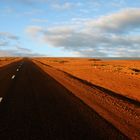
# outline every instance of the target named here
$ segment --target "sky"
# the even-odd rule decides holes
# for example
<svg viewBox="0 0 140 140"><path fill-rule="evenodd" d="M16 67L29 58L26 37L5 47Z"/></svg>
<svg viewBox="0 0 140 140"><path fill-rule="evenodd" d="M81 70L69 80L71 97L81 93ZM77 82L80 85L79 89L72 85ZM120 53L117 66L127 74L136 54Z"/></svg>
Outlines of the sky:
<svg viewBox="0 0 140 140"><path fill-rule="evenodd" d="M0 3L0 56L12 56L31 57L35 56L58 57L140 57L140 0L73 0L1 0Z"/></svg>

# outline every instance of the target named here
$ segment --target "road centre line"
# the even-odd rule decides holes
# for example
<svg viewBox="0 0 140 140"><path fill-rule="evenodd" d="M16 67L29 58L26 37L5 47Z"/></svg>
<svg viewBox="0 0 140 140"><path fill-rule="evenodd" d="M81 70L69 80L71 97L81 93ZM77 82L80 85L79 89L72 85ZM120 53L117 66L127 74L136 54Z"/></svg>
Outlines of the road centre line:
<svg viewBox="0 0 140 140"><path fill-rule="evenodd" d="M14 75L10 78L13 79L15 78L15 75Z"/></svg>
<svg viewBox="0 0 140 140"><path fill-rule="evenodd" d="M1 96L0 98L0 102L1 102L3 98Z"/></svg>

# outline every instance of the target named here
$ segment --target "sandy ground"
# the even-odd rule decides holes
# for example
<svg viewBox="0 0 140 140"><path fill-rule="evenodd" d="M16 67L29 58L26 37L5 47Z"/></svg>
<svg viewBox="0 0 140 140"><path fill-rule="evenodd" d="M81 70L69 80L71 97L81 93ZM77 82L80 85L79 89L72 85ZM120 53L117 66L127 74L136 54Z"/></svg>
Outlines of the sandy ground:
<svg viewBox="0 0 140 140"><path fill-rule="evenodd" d="M31 60L38 66L62 85L70 91L83 102L95 111L102 117L109 122L118 129L129 138L135 140L139 140L140 136L140 102L139 91L140 79L139 75L140 65L140 61L116 60L109 61L105 60L99 61L93 59L89 59L59 58L35 58ZM34 80L37 81L39 80Z"/></svg>
<svg viewBox="0 0 140 140"><path fill-rule="evenodd" d="M4 96L2 101L0 104L0 139L3 140L83 140L91 140L95 139L100 140L105 140L109 139L118 140L125 140L128 138L119 131L103 118L90 108L78 98L73 95L70 91L57 81L28 59L23 59L23 60L9 65L0 71L0 85L5 81L5 84L8 89ZM15 78L11 80L7 75L10 71L15 74ZM5 86L0 86L0 92L1 90ZM57 74L54 70L52 74ZM16 71L18 67L19 71ZM60 73L58 76L62 76ZM1 77L4 76L4 79Z"/></svg>
<svg viewBox="0 0 140 140"><path fill-rule="evenodd" d="M9 64L13 62L15 62L22 59L23 58L13 57L1 57L0 60L0 67L2 67Z"/></svg>
<svg viewBox="0 0 140 140"><path fill-rule="evenodd" d="M120 94L136 100L140 101L140 60L100 60L85 58L38 58L37 60L45 64L47 64L61 70L71 74L83 80L85 80L93 84L103 87L112 91L116 93L116 94Z"/></svg>
<svg viewBox="0 0 140 140"><path fill-rule="evenodd" d="M47 59L43 62L44 60L35 59L32 61L36 64L48 74L56 80L70 91L83 102L93 109L95 111L106 120L112 124L124 134L130 138L131 139L135 140L139 140L140 134L140 102L134 100L126 97L126 96L120 94L116 94L116 92L113 92L107 89L88 82L85 80L80 79L82 78L78 78L67 72L60 70L60 68L53 68L59 66L59 64L55 66L54 67L54 63L51 67L46 61ZM57 60L56 64L59 63L68 63L66 62L58 62L58 59L52 61L56 61ZM79 68L77 64L77 69ZM69 68L68 65L67 68Z"/></svg>

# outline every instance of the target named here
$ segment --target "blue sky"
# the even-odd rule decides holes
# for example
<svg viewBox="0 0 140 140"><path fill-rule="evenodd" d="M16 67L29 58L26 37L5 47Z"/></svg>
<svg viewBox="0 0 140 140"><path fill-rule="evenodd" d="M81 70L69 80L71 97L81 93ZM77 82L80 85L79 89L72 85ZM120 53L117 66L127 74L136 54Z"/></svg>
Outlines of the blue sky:
<svg viewBox="0 0 140 140"><path fill-rule="evenodd" d="M71 57L140 57L140 0L134 0L136 1L128 0L52 0L4 0L0 2L0 56L50 56L52 57L56 56L64 57L62 56Z"/></svg>

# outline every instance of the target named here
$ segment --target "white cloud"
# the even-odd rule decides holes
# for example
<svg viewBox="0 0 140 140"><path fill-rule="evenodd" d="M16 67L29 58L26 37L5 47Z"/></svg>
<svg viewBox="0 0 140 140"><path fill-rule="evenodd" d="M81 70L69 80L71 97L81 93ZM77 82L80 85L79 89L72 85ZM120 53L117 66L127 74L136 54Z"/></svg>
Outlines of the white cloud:
<svg viewBox="0 0 140 140"><path fill-rule="evenodd" d="M112 14L105 16L103 16L96 20L95 19L91 20L86 23L89 28L95 30L93 29L98 30L109 32L118 33L118 32L121 33L127 32L127 33L131 31L131 29L140 29L140 8L130 8L128 9L122 10L117 13Z"/></svg>
<svg viewBox="0 0 140 140"><path fill-rule="evenodd" d="M36 57L45 56L45 55L37 53L31 52L27 52L21 51L14 49L10 49L8 50L0 50L0 57Z"/></svg>
<svg viewBox="0 0 140 140"><path fill-rule="evenodd" d="M15 45L15 49L19 52L26 53L31 53L32 51L30 49L21 47L22 46L17 45L16 47Z"/></svg>
<svg viewBox="0 0 140 140"><path fill-rule="evenodd" d="M47 19L35 18L30 21L40 23L45 23L49 21Z"/></svg>
<svg viewBox="0 0 140 140"><path fill-rule="evenodd" d="M22 5L30 6L34 7L32 6L40 6L44 4L46 4L52 7L53 9L58 10L66 10L70 9L74 7L80 6L82 4L79 2L74 2L76 3L69 1L54 0L5 0L2 2L6 3L5 2L9 4L14 3Z"/></svg>
<svg viewBox="0 0 140 140"><path fill-rule="evenodd" d="M101 57L110 56L115 56L115 57L119 56L123 57L125 56L129 56L133 57L134 56L139 56L140 58L140 36L139 32L135 33L137 32L135 31L140 31L140 9L136 8L136 9L132 8L134 9L128 9L122 10L116 13L101 17L97 19L88 20L83 22L81 20L81 25L77 26L66 26L64 27L60 26L48 28L41 27L35 26L31 26L27 28L27 32L33 37L38 38L46 43L51 46L56 47L60 47L65 49L76 53L81 55L82 56L103 56Z"/></svg>
<svg viewBox="0 0 140 140"><path fill-rule="evenodd" d="M36 53L35 53L29 49L27 48L21 47L19 41L20 40L18 36L15 35L8 32L0 32L0 57L9 56L42 56L42 54Z"/></svg>
<svg viewBox="0 0 140 140"><path fill-rule="evenodd" d="M0 46L7 46L8 44L8 42L6 41L0 41Z"/></svg>
<svg viewBox="0 0 140 140"><path fill-rule="evenodd" d="M11 56L11 51L0 50L0 57L4 57Z"/></svg>
<svg viewBox="0 0 140 140"><path fill-rule="evenodd" d="M8 32L0 32L0 39L5 39L5 38L13 40L18 40L19 38L15 35L12 34Z"/></svg>
<svg viewBox="0 0 140 140"><path fill-rule="evenodd" d="M43 28L39 26L29 26L26 30L26 32L32 36L32 37L36 37L40 34L37 33L43 32Z"/></svg>
<svg viewBox="0 0 140 140"><path fill-rule="evenodd" d="M12 44L17 43L18 43L19 39L19 37L8 32L0 32L0 46L2 47L6 47Z"/></svg>
<svg viewBox="0 0 140 140"><path fill-rule="evenodd" d="M52 4L52 8L53 8L57 10L67 10L72 8L76 6L76 4L74 3L69 2L59 3L56 2Z"/></svg>
<svg viewBox="0 0 140 140"><path fill-rule="evenodd" d="M12 3L16 3L20 4L31 5L41 3L45 3L49 1L50 0L5 0L1 2Z"/></svg>

